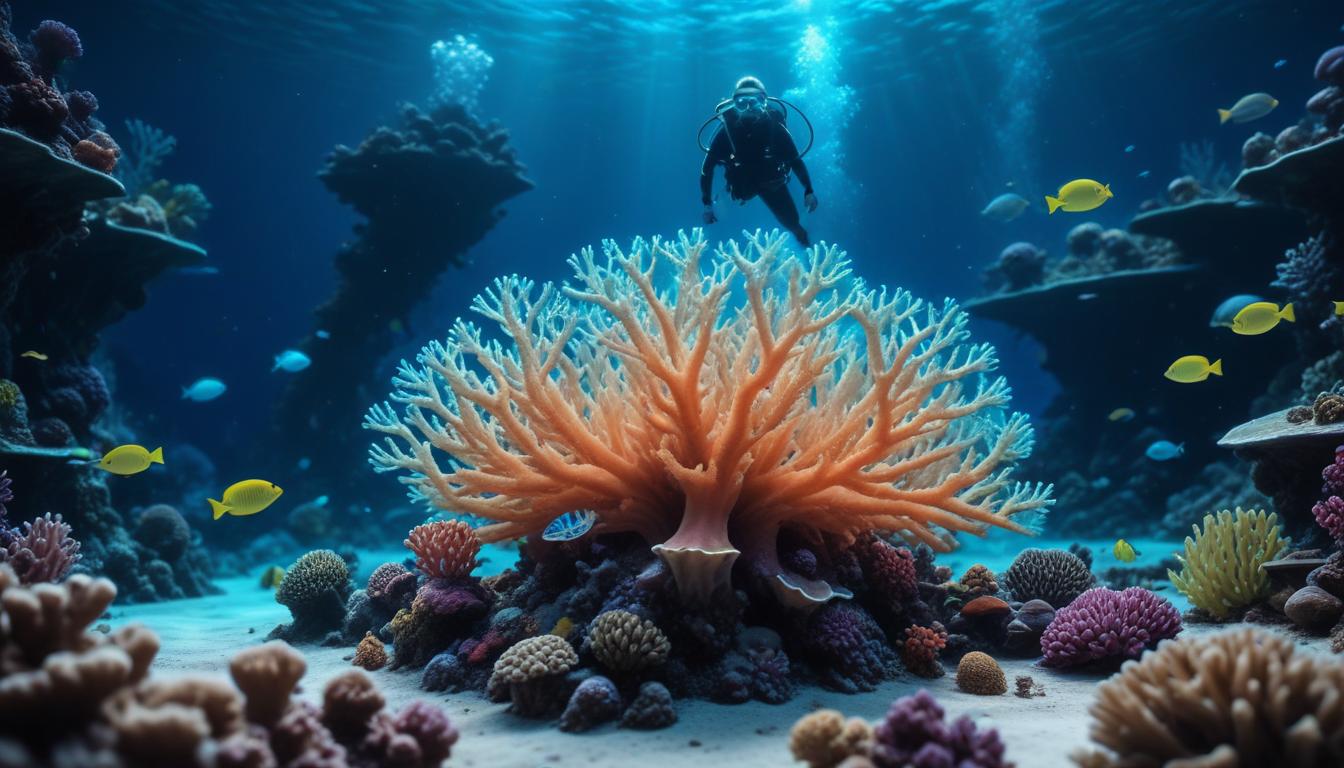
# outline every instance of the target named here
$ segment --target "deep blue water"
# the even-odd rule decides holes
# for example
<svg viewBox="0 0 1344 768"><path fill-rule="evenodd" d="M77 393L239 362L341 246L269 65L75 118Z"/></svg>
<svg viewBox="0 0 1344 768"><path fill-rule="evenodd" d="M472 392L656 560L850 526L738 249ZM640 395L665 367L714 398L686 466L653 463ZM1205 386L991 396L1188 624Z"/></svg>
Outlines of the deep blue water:
<svg viewBox="0 0 1344 768"><path fill-rule="evenodd" d="M600 239L673 232L699 223L697 127L740 74L757 74L776 94L807 83L795 60L812 24L831 58L818 86L851 88L857 107L845 131L813 113L819 141L838 144L847 160L836 174L813 165L822 209L808 221L814 237L846 246L867 281L901 285L924 297L970 297L979 290L979 272L1009 241L1030 239L1058 255L1071 220L1034 211L1007 225L981 219L977 212L1009 182L1031 200L1080 175L1110 182L1117 198L1090 218L1120 227L1177 172L1179 142L1211 139L1221 160L1236 168L1248 126L1218 126L1214 110L1251 91L1272 91L1292 120L1314 88L1309 72L1318 52L1344 38L1344 7L1337 3L1230 0L840 2L341 2L21 0L14 3L16 31L56 17L79 29L87 55L66 73L71 85L97 93L103 119L120 138L124 119L139 118L175 134L179 146L163 175L203 186L215 209L199 235L219 276L167 276L154 286L150 304L106 334L122 401L145 432L202 445L231 476L231 443L263 427L282 380L269 372L272 356L311 330L311 310L333 290L332 258L357 219L314 178L327 152L337 143L357 144L370 129L393 118L398 101L426 102L433 85L429 48L433 40L467 34L495 58L477 113L505 125L537 188L507 203L508 216L471 253L475 265L450 275L389 357L409 354L444 328L492 276L511 271L549 280L566 276L565 256ZM1039 411L1053 391L1031 348L996 328L976 330L999 344L1020 407ZM726 238L772 222L759 203L740 209L723 199L711 238ZM203 406L178 401L179 387L205 374L226 379L229 395Z"/></svg>

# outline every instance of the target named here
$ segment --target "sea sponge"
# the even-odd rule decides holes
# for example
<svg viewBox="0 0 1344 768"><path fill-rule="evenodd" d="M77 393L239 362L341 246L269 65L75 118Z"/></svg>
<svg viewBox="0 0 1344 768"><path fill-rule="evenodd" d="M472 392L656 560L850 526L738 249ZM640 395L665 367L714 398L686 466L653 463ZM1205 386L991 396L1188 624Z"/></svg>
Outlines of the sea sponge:
<svg viewBox="0 0 1344 768"><path fill-rule="evenodd" d="M945 712L928 691L922 689L913 695L900 698L893 702L886 715L873 731L874 742L871 759L878 768L908 768L912 766L955 766L959 768L1012 768L1004 756L1005 750L997 730L992 729L979 730L968 716L963 716L950 724L944 723Z"/></svg>
<svg viewBox="0 0 1344 768"><path fill-rule="evenodd" d="M573 647L563 638L553 635L543 635L522 640L505 651L495 663L487 689L498 691L507 687L513 712L525 717L546 717L557 712L564 703L563 692L563 675L578 664L578 656Z"/></svg>
<svg viewBox="0 0 1344 768"><path fill-rule="evenodd" d="M388 660L384 644L375 636L371 632L367 632L365 636L358 644L352 662L356 666L369 671L375 671L385 666Z"/></svg>
<svg viewBox="0 0 1344 768"><path fill-rule="evenodd" d="M1044 658L1041 664L1057 667L1076 666L1099 661L1117 662L1137 657L1146 649L1154 646L1161 640L1175 637L1182 629L1180 614L1170 602L1142 587L1131 587L1119 592L1104 588L1096 588L1086 592L1057 613L1041 637L1040 645Z"/></svg>
<svg viewBox="0 0 1344 768"><path fill-rule="evenodd" d="M611 610L601 614L590 624L587 637L588 648L602 665L615 672L636 672L664 663L670 650L670 643L665 635L653 622L623 610Z"/></svg>
<svg viewBox="0 0 1344 768"><path fill-rule="evenodd" d="M836 591L789 572L779 563L779 532L787 526L807 535L891 531L944 552L955 544L944 531L984 532L991 525L1023 532L1012 516L1051 504L1049 487L1011 481L1011 466L1028 454L1033 438L1027 417L1009 413L1006 381L981 377L997 364L990 347L968 343L967 318L952 302L929 308L905 291L869 289L851 278L844 252L833 246L808 249L800 256L786 251L787 234L755 233L712 249L699 229L672 239L637 240L627 253L612 240L573 256L574 278L565 287L543 286L518 276L502 277L472 305L505 342L464 319L398 371L391 400L370 408L363 426L386 437L368 451L377 471L401 473L415 495L439 507L489 520L475 532L486 542L539 534L558 516L582 508L598 513L603 533L636 532L664 560L683 602L713 604L739 557L788 604L826 602Z"/></svg>
<svg viewBox="0 0 1344 768"><path fill-rule="evenodd" d="M1268 597L1270 585L1269 577L1260 568L1260 564L1273 560L1290 543L1277 523L1277 515L1263 511L1246 511L1237 506L1235 513L1225 510L1204 516L1204 527L1192 526L1196 538L1185 538L1184 555L1175 555L1182 566L1180 574L1168 569L1168 576L1179 591L1186 595L1196 607L1219 619L1225 619L1235 611L1247 607Z"/></svg>
<svg viewBox="0 0 1344 768"><path fill-rule="evenodd" d="M982 564L973 564L961 577L958 582L968 597L976 597L984 595L995 595L999 589L998 581L994 573L987 567Z"/></svg>
<svg viewBox="0 0 1344 768"><path fill-rule="evenodd" d="M582 681L575 689L560 719L560 730L568 732L581 732L589 730L603 723L615 720L621 713L621 697L615 684L609 679L598 674Z"/></svg>
<svg viewBox="0 0 1344 768"><path fill-rule="evenodd" d="M1094 578L1085 562L1072 552L1054 549L1048 550L1031 548L1023 550L1003 574L1004 580L1015 599L1024 602L1039 598L1057 609L1067 605L1094 584Z"/></svg>
<svg viewBox="0 0 1344 768"><path fill-rule="evenodd" d="M404 545L416 554L416 567L427 576L432 578L455 579L467 575L476 566L476 557L482 543L474 531L466 522L458 520L434 521L411 529Z"/></svg>
<svg viewBox="0 0 1344 768"><path fill-rule="evenodd" d="M789 744L794 760L806 762L810 768L834 768L849 757L857 756L866 757L872 749L873 730L871 725L857 717L846 720L840 711L829 709L821 709L803 716L791 727Z"/></svg>
<svg viewBox="0 0 1344 768"><path fill-rule="evenodd" d="M23 584L60 581L80 559L80 543L70 536L71 527L63 521L60 514L54 516L49 512L23 525L23 531L10 536L7 545L0 549L0 563L8 563Z"/></svg>
<svg viewBox="0 0 1344 768"><path fill-rule="evenodd" d="M620 721L621 727L643 730L654 730L669 727L677 721L677 714L670 692L663 684L655 681L642 683L635 698L627 708Z"/></svg>
<svg viewBox="0 0 1344 768"><path fill-rule="evenodd" d="M947 635L941 624L935 622L933 627L912 626L905 629L905 639L900 648L901 659L907 669L917 675L927 678L941 677L946 672L938 660L939 654L946 645Z"/></svg>
<svg viewBox="0 0 1344 768"><path fill-rule="evenodd" d="M983 652L973 651L964 655L958 665L955 681L957 686L961 691L977 695L1001 695L1007 691L1006 677L1001 667L994 658Z"/></svg>
<svg viewBox="0 0 1344 768"><path fill-rule="evenodd" d="M248 721L267 728L276 724L289 703L289 699L308 667L303 656L282 641L272 641L240 651L230 661L229 668L232 678L245 697L245 714Z"/></svg>
<svg viewBox="0 0 1344 768"><path fill-rule="evenodd" d="M170 563L177 561L186 552L191 540L191 530L184 518L174 507L164 504L158 504L145 509L139 516L133 537L141 544L155 552L159 558Z"/></svg>
<svg viewBox="0 0 1344 768"><path fill-rule="evenodd" d="M1075 756L1077 763L1092 768L1159 768L1177 765L1316 768L1344 765L1344 718L1338 693L1344 689L1344 662L1314 653L1297 653L1292 639L1253 628L1162 643L1157 649L1098 686L1097 698L1089 710L1094 718L1090 736L1107 751Z"/></svg>

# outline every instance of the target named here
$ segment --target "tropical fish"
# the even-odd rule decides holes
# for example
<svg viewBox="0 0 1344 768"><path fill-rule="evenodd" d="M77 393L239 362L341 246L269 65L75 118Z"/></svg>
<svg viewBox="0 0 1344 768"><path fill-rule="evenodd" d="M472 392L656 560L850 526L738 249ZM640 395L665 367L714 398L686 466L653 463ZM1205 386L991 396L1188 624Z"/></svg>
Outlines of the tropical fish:
<svg viewBox="0 0 1344 768"><path fill-rule="evenodd" d="M1146 457L1154 461L1165 461L1172 460L1184 454L1184 444L1175 444L1167 440L1158 440L1149 445L1145 452Z"/></svg>
<svg viewBox="0 0 1344 768"><path fill-rule="evenodd" d="M1098 298L1099 294L1092 292L1086 292L1078 295L1077 299L1081 301L1089 301Z"/></svg>
<svg viewBox="0 0 1344 768"><path fill-rule="evenodd" d="M1242 308L1233 319L1232 328L1233 332L1242 335L1259 335L1267 332L1277 326L1281 319L1295 323L1295 317L1291 303L1285 304L1282 309L1272 302L1255 302Z"/></svg>
<svg viewBox="0 0 1344 768"><path fill-rule="evenodd" d="M555 624L548 634L566 638L573 631L574 625L573 621L567 616L562 616Z"/></svg>
<svg viewBox="0 0 1344 768"><path fill-rule="evenodd" d="M276 565L272 565L265 569L262 574L260 581L260 587L265 588L274 589L278 588L285 575L285 569Z"/></svg>
<svg viewBox="0 0 1344 768"><path fill-rule="evenodd" d="M1136 550L1125 540L1122 538L1116 541L1113 547L1113 553L1116 559L1122 562L1127 563L1133 562L1140 553Z"/></svg>
<svg viewBox="0 0 1344 768"><path fill-rule="evenodd" d="M263 480L254 479L241 481L230 486L222 495L222 500L208 499L214 520L218 520L226 514L237 516L251 515L262 511L271 505L283 493L282 489L273 483Z"/></svg>
<svg viewBox="0 0 1344 768"><path fill-rule="evenodd" d="M1289 62L1285 59L1280 59L1274 62L1273 68L1280 69L1284 67Z"/></svg>
<svg viewBox="0 0 1344 768"><path fill-rule="evenodd" d="M96 464L98 468L113 474L125 476L137 474L146 470L154 463L164 464L162 448L160 447L151 452L142 446L133 444L126 444L113 449L106 453Z"/></svg>
<svg viewBox="0 0 1344 768"><path fill-rule="evenodd" d="M1147 178L1151 176L1151 170L1142 170L1138 175L1139 178Z"/></svg>
<svg viewBox="0 0 1344 768"><path fill-rule="evenodd" d="M1120 407L1115 409L1108 414L1107 419L1112 422L1127 422L1131 420L1136 416L1135 411L1127 407Z"/></svg>
<svg viewBox="0 0 1344 768"><path fill-rule="evenodd" d="M217 398L226 392L227 387L222 381L216 378L206 377L198 380L188 387L184 387L182 391L182 398L198 402L206 402Z"/></svg>
<svg viewBox="0 0 1344 768"><path fill-rule="evenodd" d="M314 334L317 338L321 339L326 340L330 338L330 334L327 330L318 329Z"/></svg>
<svg viewBox="0 0 1344 768"><path fill-rule="evenodd" d="M313 506L324 507L329 503L329 497L326 495L322 495L310 502Z"/></svg>
<svg viewBox="0 0 1344 768"><path fill-rule="evenodd" d="M1124 150L1125 153L1130 153L1135 152L1136 146L1132 144L1126 146Z"/></svg>
<svg viewBox="0 0 1344 768"><path fill-rule="evenodd" d="M1334 311L1334 315L1339 316L1344 314L1344 301L1333 301Z"/></svg>
<svg viewBox="0 0 1344 768"><path fill-rule="evenodd" d="M981 216L997 221L1006 223L1015 219L1030 207L1030 203L1020 195L1013 193L1005 193L994 198L981 212Z"/></svg>
<svg viewBox="0 0 1344 768"><path fill-rule="evenodd" d="M1234 123L1245 123L1266 116L1279 104L1278 100L1266 93L1259 92L1250 94L1241 98L1229 109L1217 109L1221 125L1230 121Z"/></svg>
<svg viewBox="0 0 1344 768"><path fill-rule="evenodd" d="M1180 358L1171 364L1164 375L1167 379L1180 383L1195 383L1203 381L1211 374L1223 376L1222 359L1210 363L1207 357L1200 355L1188 355Z"/></svg>
<svg viewBox="0 0 1344 768"><path fill-rule="evenodd" d="M1047 196L1045 198L1050 215L1060 208L1067 212L1082 212L1096 209L1113 196L1109 186L1090 179L1077 179L1062 186L1055 197Z"/></svg>
<svg viewBox="0 0 1344 768"><path fill-rule="evenodd" d="M34 359L40 361L45 361L49 359L49 356L43 353L33 350L28 350L21 353L20 357Z"/></svg>
<svg viewBox="0 0 1344 768"><path fill-rule="evenodd" d="M548 541L570 541L580 538L591 530L597 521L597 514L590 510L580 510L564 514L556 518L547 525L542 534L542 539Z"/></svg>
<svg viewBox="0 0 1344 768"><path fill-rule="evenodd" d="M1223 327L1232 328L1233 320L1242 309L1254 303L1265 301L1262 297L1250 294L1239 294L1230 297L1221 302L1215 310L1210 321L1210 327Z"/></svg>
<svg viewBox="0 0 1344 768"><path fill-rule="evenodd" d="M311 364L311 360L307 355L300 351L299 350L286 350L274 357L274 365L272 371L281 370L288 372L298 372L304 370Z"/></svg>

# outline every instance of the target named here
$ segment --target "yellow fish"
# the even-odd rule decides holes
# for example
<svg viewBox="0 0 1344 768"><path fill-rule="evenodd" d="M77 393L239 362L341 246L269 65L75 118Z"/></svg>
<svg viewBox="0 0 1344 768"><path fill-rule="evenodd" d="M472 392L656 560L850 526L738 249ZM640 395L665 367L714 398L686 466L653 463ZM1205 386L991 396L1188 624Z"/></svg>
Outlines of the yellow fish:
<svg viewBox="0 0 1344 768"><path fill-rule="evenodd" d="M278 588L285 574L285 570L281 566L272 565L263 571L260 582L260 587L265 588L274 589Z"/></svg>
<svg viewBox="0 0 1344 768"><path fill-rule="evenodd" d="M1277 326L1280 321L1296 322L1292 304L1287 302L1282 309L1272 302L1263 301L1249 304L1241 309L1233 318L1232 328L1233 332L1242 335L1259 335L1267 332Z"/></svg>
<svg viewBox="0 0 1344 768"><path fill-rule="evenodd" d="M133 475L145 471L154 463L160 464L164 463L161 447L151 452L141 445L129 444L117 447L108 452L97 462L96 466L101 469L110 473L125 476Z"/></svg>
<svg viewBox="0 0 1344 768"><path fill-rule="evenodd" d="M1229 109L1217 109L1221 125L1230 121L1236 123L1245 123L1267 115L1278 105L1279 101L1266 93L1253 93L1241 98Z"/></svg>
<svg viewBox="0 0 1344 768"><path fill-rule="evenodd" d="M573 621L567 616L562 616L556 623L548 634L566 638L573 630Z"/></svg>
<svg viewBox="0 0 1344 768"><path fill-rule="evenodd" d="M1127 541L1122 538L1116 541L1113 548L1113 553L1116 559L1126 563L1133 562L1139 554Z"/></svg>
<svg viewBox="0 0 1344 768"><path fill-rule="evenodd" d="M1337 316L1344 315L1344 301L1333 301L1334 309L1334 314Z"/></svg>
<svg viewBox="0 0 1344 768"><path fill-rule="evenodd" d="M241 481L230 486L222 495L222 500L208 499L214 520L218 520L226 514L237 516L243 516L255 514L264 510L277 500L282 493L282 489L273 483L263 480L253 479Z"/></svg>
<svg viewBox="0 0 1344 768"><path fill-rule="evenodd" d="M1222 359L1210 363L1207 357L1200 355L1186 355L1174 361L1164 374L1167 379L1180 383L1194 383L1204 381L1211 374L1223 376Z"/></svg>
<svg viewBox="0 0 1344 768"><path fill-rule="evenodd" d="M33 359L41 361L45 361L49 359L48 355L34 350L28 350L20 354L20 357Z"/></svg>
<svg viewBox="0 0 1344 768"><path fill-rule="evenodd" d="M1108 186L1089 179L1079 179L1067 183L1061 187L1055 197L1047 196L1045 198L1050 215L1060 208L1067 212L1083 212L1095 209L1114 196Z"/></svg>
<svg viewBox="0 0 1344 768"><path fill-rule="evenodd" d="M1136 413L1130 408L1123 407L1115 409L1107 415L1108 420L1112 422L1126 422L1132 420Z"/></svg>

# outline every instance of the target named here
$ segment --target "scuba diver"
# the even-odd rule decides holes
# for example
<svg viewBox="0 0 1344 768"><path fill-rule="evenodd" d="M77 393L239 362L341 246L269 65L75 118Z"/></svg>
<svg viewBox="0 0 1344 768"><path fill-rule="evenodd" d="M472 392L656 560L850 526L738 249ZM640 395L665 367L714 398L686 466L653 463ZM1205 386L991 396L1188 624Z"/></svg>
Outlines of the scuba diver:
<svg viewBox="0 0 1344 768"><path fill-rule="evenodd" d="M790 170L796 174L804 189L804 204L810 213L816 210L818 202L812 188L810 175L802 159L812 144L812 136L801 154L786 126L787 114L785 107L793 107L811 130L811 125L801 111L779 98L768 96L761 81L757 77L747 76L738 80L730 98L717 105L714 115L701 125L700 134L714 120L721 122L708 147L699 143L706 155L701 170L700 181L704 224L717 222L711 195L715 165L724 165L727 188L731 197L743 204L756 196L761 198L781 225L785 228L805 247L810 245L809 235L801 224L798 210L788 188Z"/></svg>

